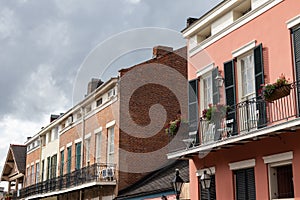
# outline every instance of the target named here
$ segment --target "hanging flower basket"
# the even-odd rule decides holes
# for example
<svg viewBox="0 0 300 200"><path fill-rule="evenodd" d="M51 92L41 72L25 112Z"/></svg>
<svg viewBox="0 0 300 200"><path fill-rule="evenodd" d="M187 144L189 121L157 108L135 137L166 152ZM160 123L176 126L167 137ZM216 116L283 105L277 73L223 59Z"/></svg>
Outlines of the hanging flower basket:
<svg viewBox="0 0 300 200"><path fill-rule="evenodd" d="M284 74L281 74L281 75L277 80L275 83L265 85L262 89L263 93L263 97L266 101L270 102L274 102L273 101L284 97L290 95L291 85L285 77Z"/></svg>
<svg viewBox="0 0 300 200"><path fill-rule="evenodd" d="M291 88L291 84L287 85L285 85L275 89L274 90L268 97L265 97L265 100L269 102L273 102L273 101L284 97L289 95L290 93Z"/></svg>

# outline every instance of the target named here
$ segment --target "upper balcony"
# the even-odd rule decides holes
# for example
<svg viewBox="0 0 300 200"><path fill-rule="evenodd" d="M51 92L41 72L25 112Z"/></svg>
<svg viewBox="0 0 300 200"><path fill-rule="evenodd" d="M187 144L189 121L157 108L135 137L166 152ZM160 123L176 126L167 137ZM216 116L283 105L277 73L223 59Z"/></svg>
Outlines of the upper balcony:
<svg viewBox="0 0 300 200"><path fill-rule="evenodd" d="M113 186L116 185L116 176L115 165L111 164L104 164L96 163L89 166L84 167L78 170L76 170L70 173L65 174L61 176L55 177L42 182L37 183L21 189L18 194L14 192L14 197L17 199L22 199L27 197L34 198L39 198L56 195L64 193L97 185L109 185ZM31 177L26 178L30 181Z"/></svg>
<svg viewBox="0 0 300 200"><path fill-rule="evenodd" d="M189 134L189 138L182 140L187 144L187 148L168 153L168 158L175 158L204 152L214 151L223 148L229 148L236 145L242 145L249 142L279 134L283 132L294 132L300 128L299 107L298 100L300 96L299 89L300 84L292 83L289 95L271 102L265 100L260 96L243 101L233 106L227 108L226 112L222 113L216 109L211 116L207 119L200 117L195 134Z"/></svg>

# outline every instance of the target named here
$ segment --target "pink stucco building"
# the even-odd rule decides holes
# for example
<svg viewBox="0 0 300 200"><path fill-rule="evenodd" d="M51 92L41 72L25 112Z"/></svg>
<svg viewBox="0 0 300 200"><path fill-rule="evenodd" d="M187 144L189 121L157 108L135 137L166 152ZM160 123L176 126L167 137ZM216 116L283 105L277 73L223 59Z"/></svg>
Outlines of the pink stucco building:
<svg viewBox="0 0 300 200"><path fill-rule="evenodd" d="M224 0L207 13L198 19L190 18L186 27L182 32L188 43L188 72L190 85L189 100L189 140L191 144L188 148L168 153L168 159L181 158L190 158L190 197L194 200L200 199L237 200L256 199L260 200L271 199L300 199L300 142L300 89L299 85L300 77L300 0ZM283 74L291 85L286 86L287 93L285 97L270 101L265 96L262 86L276 81ZM210 176L211 183L209 189L204 189L200 184L200 178L205 170Z"/></svg>

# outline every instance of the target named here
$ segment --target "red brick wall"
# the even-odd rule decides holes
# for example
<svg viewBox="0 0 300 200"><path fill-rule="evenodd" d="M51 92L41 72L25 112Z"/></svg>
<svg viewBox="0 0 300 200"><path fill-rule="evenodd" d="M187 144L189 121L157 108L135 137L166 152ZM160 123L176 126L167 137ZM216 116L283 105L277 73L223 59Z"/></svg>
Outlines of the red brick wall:
<svg viewBox="0 0 300 200"><path fill-rule="evenodd" d="M41 151L40 148L38 148L28 153L26 157L26 171L24 186L28 186L29 185L25 183L28 183L26 179L29 179L29 177L27 173L28 173L27 168L29 164L31 169L31 163L34 163L34 174L33 183L31 184L35 183L36 179L35 181L36 167L36 161L39 160L40 160L40 155ZM40 171L41 169L41 163L40 165ZM31 170L30 168L30 172L31 174Z"/></svg>
<svg viewBox="0 0 300 200"><path fill-rule="evenodd" d="M183 88L177 88L178 90L174 91L170 91L170 89L164 86L158 84L148 83L135 90L130 98L129 107L130 116L137 125L144 126L148 125L150 123L149 110L152 105L161 104L167 112L167 119L164 125L167 125L169 121L176 119L177 112L180 110L185 119L187 115L187 108L181 109L179 103L179 102L174 93L178 94L185 99L179 99L182 101L187 102L187 87ZM146 153L156 151L166 146L169 141L169 137L165 132L164 127L158 133L151 137L147 138L139 138L131 135L120 129L120 148L129 152L140 153ZM126 84L132 84L130 83L122 82L122 77L126 75L130 70L147 65L156 67L160 64L164 66L171 67L179 72L186 78L187 78L186 48L182 48L174 53L168 53L161 57L152 59L127 69L120 70L121 78L120 86L121 85L120 93L121 92L120 98L122 98L122 88L126 87ZM134 183L145 175L147 173L129 173L125 171L120 172L119 181L119 190L123 189L128 186ZM137 160L134 157L129 160L130 163L134 163L138 166L144 164ZM120 115L120 123L123 127L122 120L124 118L122 109ZM167 77L168 73L160 75ZM135 79L140 79L140 77L136 75ZM136 80L132 80L133 84ZM150 77L153 74L149 74ZM125 166L120 168L126 168ZM128 171L132 171L129 168Z"/></svg>

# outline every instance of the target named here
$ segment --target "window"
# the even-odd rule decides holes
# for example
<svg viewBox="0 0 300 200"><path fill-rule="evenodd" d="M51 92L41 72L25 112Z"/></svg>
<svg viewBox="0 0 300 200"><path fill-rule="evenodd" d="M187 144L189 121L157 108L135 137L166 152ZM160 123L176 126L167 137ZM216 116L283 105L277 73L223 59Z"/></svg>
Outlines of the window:
<svg viewBox="0 0 300 200"><path fill-rule="evenodd" d="M60 161L61 159L60 164L61 162L60 167L60 175L62 176L64 172L64 151L63 149L60 153Z"/></svg>
<svg viewBox="0 0 300 200"><path fill-rule="evenodd" d="M85 140L85 143L86 147L85 145L86 153L86 161L88 165L90 162L90 138L89 138Z"/></svg>
<svg viewBox="0 0 300 200"><path fill-rule="evenodd" d="M241 91L242 97L241 95L241 100L246 100L250 98L255 97L255 84L254 65L254 57L253 52L252 52L247 55L245 55L242 57L238 59L239 64L240 64L241 87Z"/></svg>
<svg viewBox="0 0 300 200"><path fill-rule="evenodd" d="M294 198L293 174L292 166L293 152L291 151L287 152L268 156L263 157L265 165L266 164L268 164L269 183L269 187L270 195L271 199L277 199Z"/></svg>
<svg viewBox="0 0 300 200"><path fill-rule="evenodd" d="M203 104L204 108L207 108L209 104L210 104L214 103L212 101L212 77L210 72L209 74L202 78L204 79L202 80L203 86Z"/></svg>
<svg viewBox="0 0 300 200"><path fill-rule="evenodd" d="M101 98L97 100L96 103L97 107L101 105L102 105L102 98Z"/></svg>
<svg viewBox="0 0 300 200"><path fill-rule="evenodd" d="M31 185L30 184L30 179L31 181L30 174L30 167L27 167L27 186Z"/></svg>
<svg viewBox="0 0 300 200"><path fill-rule="evenodd" d="M51 176L49 177L54 178L56 177L57 162L57 155L56 154L52 156L51 159Z"/></svg>
<svg viewBox="0 0 300 200"><path fill-rule="evenodd" d="M51 157L47 157L47 180L50 179L51 175Z"/></svg>
<svg viewBox="0 0 300 200"><path fill-rule="evenodd" d="M75 153L75 168L76 170L80 169L81 163L81 142L79 142L75 144L75 150L76 148Z"/></svg>
<svg viewBox="0 0 300 200"><path fill-rule="evenodd" d="M270 177L271 187L271 192L272 198L278 199L287 198L292 198L294 197L293 178L292 165L290 164L287 165L275 166L274 167L270 166Z"/></svg>
<svg viewBox="0 0 300 200"><path fill-rule="evenodd" d="M115 89L114 88L112 89L108 92L108 98L115 96Z"/></svg>
<svg viewBox="0 0 300 200"><path fill-rule="evenodd" d="M108 160L107 158L108 162L108 163L113 164L114 162L114 126L113 126L109 128L108 129Z"/></svg>
<svg viewBox="0 0 300 200"><path fill-rule="evenodd" d="M56 140L58 137L58 127L54 127L51 131L51 141Z"/></svg>
<svg viewBox="0 0 300 200"><path fill-rule="evenodd" d="M92 109L91 105L89 105L85 108L85 112L88 113L89 113Z"/></svg>
<svg viewBox="0 0 300 200"><path fill-rule="evenodd" d="M34 165L32 165L31 168L31 181L30 181L32 185L35 181L34 180L35 176L34 171Z"/></svg>
<svg viewBox="0 0 300 200"><path fill-rule="evenodd" d="M44 177L45 165L45 160L42 160L42 164L41 168L42 170L42 174L41 181L44 181Z"/></svg>
<svg viewBox="0 0 300 200"><path fill-rule="evenodd" d="M255 183L254 168L248 168L246 169L233 170L234 174L235 194L235 199L238 200L255 200L256 198L255 187Z"/></svg>
<svg viewBox="0 0 300 200"><path fill-rule="evenodd" d="M36 172L35 183L38 183L39 181L40 167L40 163L38 163L40 162L36 163Z"/></svg>
<svg viewBox="0 0 300 200"><path fill-rule="evenodd" d="M96 135L96 162L99 163L100 163L101 155L101 144L102 136L102 132L98 132Z"/></svg>
<svg viewBox="0 0 300 200"><path fill-rule="evenodd" d="M70 173L71 171L71 155L72 153L71 146L67 148L67 173Z"/></svg>

